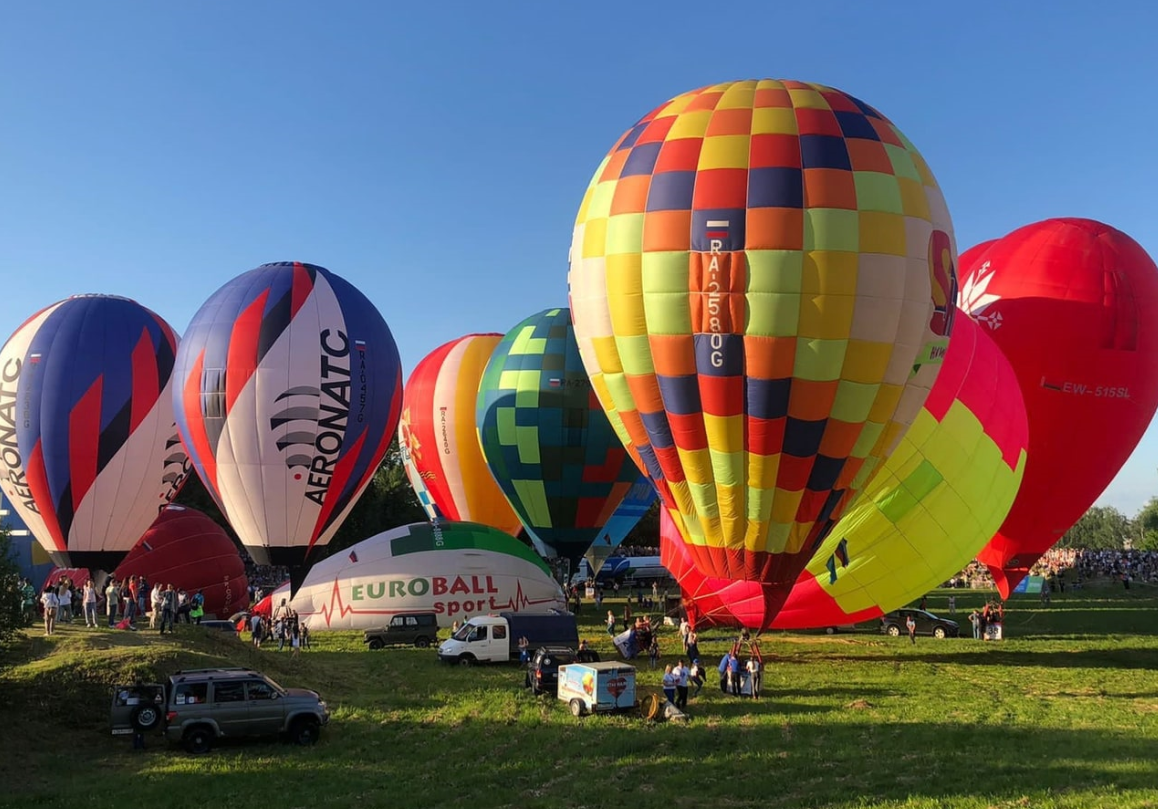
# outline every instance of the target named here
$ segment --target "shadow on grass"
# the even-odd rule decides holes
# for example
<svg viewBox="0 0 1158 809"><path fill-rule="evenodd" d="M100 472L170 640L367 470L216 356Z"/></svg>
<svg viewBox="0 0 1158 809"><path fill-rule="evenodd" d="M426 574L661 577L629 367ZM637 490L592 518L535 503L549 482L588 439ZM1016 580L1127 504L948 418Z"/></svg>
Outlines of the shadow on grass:
<svg viewBox="0 0 1158 809"><path fill-rule="evenodd" d="M1065 651L1049 650L1005 650L987 646L971 651L924 652L920 644L914 649L898 644L892 649L881 648L882 655L845 655L820 652L808 655L778 657L770 666L802 665L811 666L827 662L838 663L923 663L949 665L1059 668L1153 670L1158 669L1158 649L1141 647L1119 647L1107 649Z"/></svg>
<svg viewBox="0 0 1158 809"><path fill-rule="evenodd" d="M275 758L277 790L293 794L296 805L355 806L387 785L390 794L407 796L406 806L620 806L629 792L631 807L691 805L680 796L695 796L694 804L763 807L862 806L878 800L925 801L937 806L980 799L985 802L1025 801L1025 796L1067 792L1087 795L1081 805L1099 805L1097 796L1155 789L1158 740L1121 732L1051 729L927 722L872 722L871 713L850 722L795 723L779 710L740 726L693 720L686 724L649 725L639 720L598 717L513 727L482 719L452 727L413 722L374 723L353 719L329 728L318 747L305 749L259 743L243 754L233 745L201 757L150 751L125 766L148 776L133 781L135 801L174 804L174 796L197 796L203 805L225 800L248 803L268 798L269 780L255 776ZM968 776L984 755L984 777Z"/></svg>

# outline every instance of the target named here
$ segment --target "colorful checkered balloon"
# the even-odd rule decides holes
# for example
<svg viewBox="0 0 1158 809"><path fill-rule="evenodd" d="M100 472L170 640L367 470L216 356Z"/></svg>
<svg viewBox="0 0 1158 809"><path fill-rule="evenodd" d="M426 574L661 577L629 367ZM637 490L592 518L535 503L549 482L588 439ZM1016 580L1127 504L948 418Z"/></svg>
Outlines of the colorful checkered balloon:
<svg viewBox="0 0 1158 809"><path fill-rule="evenodd" d="M479 384L476 414L479 441L487 466L543 556L567 558L576 566L640 476L595 397L579 355L568 309L549 309L525 319L504 336L493 352Z"/></svg>
<svg viewBox="0 0 1158 809"><path fill-rule="evenodd" d="M638 464L652 478L698 566L711 576L762 581L785 596L807 561L919 412L947 347L956 293L954 236L946 204L926 163L899 130L872 107L835 89L802 82L762 80L720 84L680 95L644 117L621 137L596 171L579 209L571 248L570 293L576 334L594 389Z"/></svg>

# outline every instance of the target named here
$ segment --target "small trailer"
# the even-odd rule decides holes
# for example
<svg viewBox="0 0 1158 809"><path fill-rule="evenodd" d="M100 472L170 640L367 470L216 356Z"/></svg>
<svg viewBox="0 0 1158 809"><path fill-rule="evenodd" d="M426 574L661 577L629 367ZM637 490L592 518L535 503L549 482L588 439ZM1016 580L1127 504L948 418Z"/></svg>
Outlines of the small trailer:
<svg viewBox="0 0 1158 809"><path fill-rule="evenodd" d="M568 703L572 714L577 717L592 713L631 712L637 711L639 704L636 698L636 670L633 666L614 661L570 664L560 667L558 673L558 698Z"/></svg>

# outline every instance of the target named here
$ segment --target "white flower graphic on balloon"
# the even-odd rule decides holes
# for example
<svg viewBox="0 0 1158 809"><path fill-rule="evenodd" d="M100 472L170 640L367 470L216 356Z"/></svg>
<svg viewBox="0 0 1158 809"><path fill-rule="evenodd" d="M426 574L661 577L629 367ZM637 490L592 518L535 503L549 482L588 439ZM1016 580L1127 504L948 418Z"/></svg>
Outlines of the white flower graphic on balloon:
<svg viewBox="0 0 1158 809"><path fill-rule="evenodd" d="M990 267L990 262L986 261L964 281L960 294L960 306L976 321L987 326L994 331L1002 325L1002 316L1000 312L993 312L987 311L992 304L1000 300L1001 296L988 292L988 287L993 277L994 270Z"/></svg>

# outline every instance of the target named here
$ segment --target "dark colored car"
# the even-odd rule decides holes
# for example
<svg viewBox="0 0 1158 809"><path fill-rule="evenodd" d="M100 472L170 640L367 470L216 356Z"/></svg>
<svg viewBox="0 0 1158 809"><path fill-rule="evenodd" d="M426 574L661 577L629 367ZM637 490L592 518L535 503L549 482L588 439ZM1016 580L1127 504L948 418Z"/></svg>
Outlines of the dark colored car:
<svg viewBox="0 0 1158 809"><path fill-rule="evenodd" d="M593 650L578 651L569 647L545 646L536 650L528 665L524 686L531 688L533 694L537 696L546 693L557 696L558 676L559 667L575 663L600 662L599 654Z"/></svg>
<svg viewBox="0 0 1158 809"><path fill-rule="evenodd" d="M364 642L371 650L381 649L389 645L413 645L420 648L427 648L438 642L438 616L433 612L415 612L395 615L386 626L364 630Z"/></svg>
<svg viewBox="0 0 1158 809"><path fill-rule="evenodd" d="M916 635L931 636L938 638L959 637L960 630L957 622L939 617L927 611L913 608L906 608L891 612L883 616L881 620L881 632L894 637L908 634L907 619L911 615L916 623Z"/></svg>

